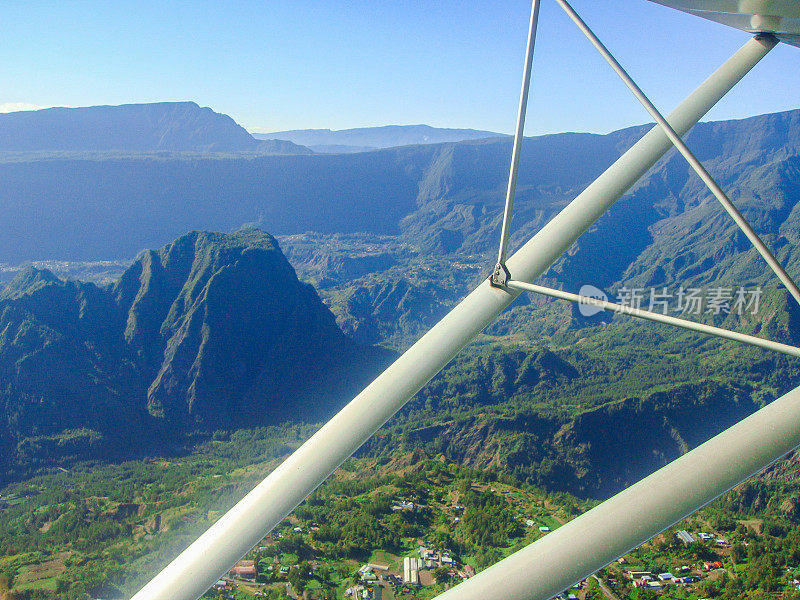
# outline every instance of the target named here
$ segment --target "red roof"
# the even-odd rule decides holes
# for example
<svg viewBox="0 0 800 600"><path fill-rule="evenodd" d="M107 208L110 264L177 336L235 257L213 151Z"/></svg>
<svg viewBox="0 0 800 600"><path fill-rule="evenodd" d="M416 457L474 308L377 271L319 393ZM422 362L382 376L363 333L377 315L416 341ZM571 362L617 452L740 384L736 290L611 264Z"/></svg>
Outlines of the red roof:
<svg viewBox="0 0 800 600"><path fill-rule="evenodd" d="M237 563L230 571L243 576L255 576L255 562L251 560L242 560Z"/></svg>

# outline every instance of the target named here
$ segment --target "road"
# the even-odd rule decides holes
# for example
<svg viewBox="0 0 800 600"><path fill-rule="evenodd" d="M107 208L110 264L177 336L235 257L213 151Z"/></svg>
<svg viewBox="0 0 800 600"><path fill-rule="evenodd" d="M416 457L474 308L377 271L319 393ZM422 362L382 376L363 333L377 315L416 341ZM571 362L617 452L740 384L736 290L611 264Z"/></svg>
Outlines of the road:
<svg viewBox="0 0 800 600"><path fill-rule="evenodd" d="M594 577L598 583L601 590L608 600L619 600L619 598L608 588L603 580L596 574L592 577Z"/></svg>

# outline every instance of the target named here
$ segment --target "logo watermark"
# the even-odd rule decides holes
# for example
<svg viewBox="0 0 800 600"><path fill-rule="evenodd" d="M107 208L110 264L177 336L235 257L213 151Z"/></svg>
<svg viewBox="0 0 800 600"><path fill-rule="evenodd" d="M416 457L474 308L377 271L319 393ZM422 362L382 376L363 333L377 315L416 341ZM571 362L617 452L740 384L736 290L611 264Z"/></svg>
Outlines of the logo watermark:
<svg viewBox="0 0 800 600"><path fill-rule="evenodd" d="M718 315L734 314L739 315L749 314L755 315L759 310L762 291L760 287L749 289L742 287L729 287L721 286L705 288L697 287L622 287L609 296L603 290L591 285L583 285L578 294L599 300L612 302L629 308L640 309L663 314L674 313L689 315L699 315L703 314ZM581 302L578 309L582 316L590 317L604 310L592 304Z"/></svg>

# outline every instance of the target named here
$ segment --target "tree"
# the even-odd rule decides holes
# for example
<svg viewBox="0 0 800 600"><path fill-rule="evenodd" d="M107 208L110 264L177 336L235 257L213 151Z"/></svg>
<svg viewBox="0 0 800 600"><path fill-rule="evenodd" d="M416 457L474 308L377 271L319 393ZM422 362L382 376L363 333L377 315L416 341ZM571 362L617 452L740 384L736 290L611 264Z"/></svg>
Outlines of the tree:
<svg viewBox="0 0 800 600"><path fill-rule="evenodd" d="M433 570L432 574L435 579L437 583L443 583L449 581L450 577L448 573L448 569L445 567L439 567Z"/></svg>

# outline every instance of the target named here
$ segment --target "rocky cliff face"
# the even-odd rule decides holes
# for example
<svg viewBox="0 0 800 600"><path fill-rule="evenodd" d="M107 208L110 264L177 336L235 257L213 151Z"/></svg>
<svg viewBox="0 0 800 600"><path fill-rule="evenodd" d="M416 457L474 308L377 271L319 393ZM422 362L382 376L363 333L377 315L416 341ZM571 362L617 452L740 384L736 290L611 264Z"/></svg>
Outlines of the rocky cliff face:
<svg viewBox="0 0 800 600"><path fill-rule="evenodd" d="M273 423L282 419L323 418L354 389L354 383L376 367L376 354L355 345L341 332L311 286L299 282L273 237L253 229L230 234L193 232L156 251L145 251L117 283L104 287L58 279L48 272L30 269L20 274L0 296L0 371L4 384L0 394L4 409L0 437L7 448L29 447L76 437L100 447L104 440L125 446L149 428L178 431L207 430Z"/></svg>

